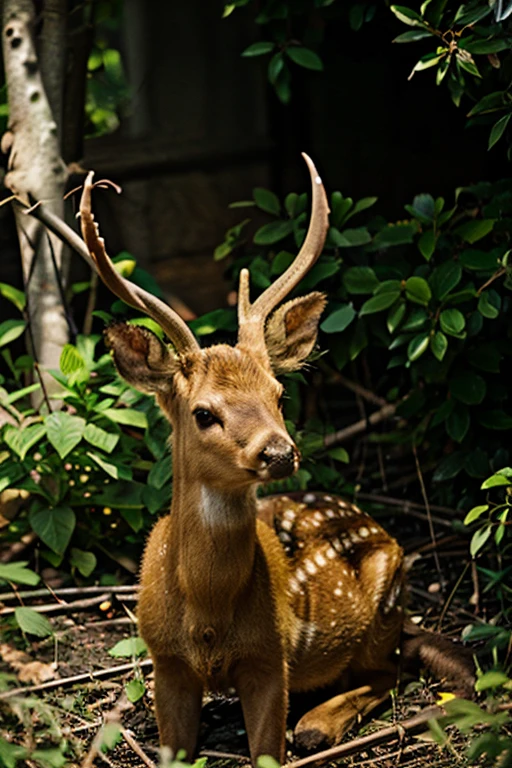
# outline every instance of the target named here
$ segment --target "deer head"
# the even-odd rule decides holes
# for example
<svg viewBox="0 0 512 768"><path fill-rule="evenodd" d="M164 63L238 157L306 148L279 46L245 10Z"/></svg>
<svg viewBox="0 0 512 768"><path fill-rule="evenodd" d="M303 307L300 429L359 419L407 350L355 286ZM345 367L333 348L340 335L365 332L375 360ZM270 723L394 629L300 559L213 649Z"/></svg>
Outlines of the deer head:
<svg viewBox="0 0 512 768"><path fill-rule="evenodd" d="M276 374L299 369L315 346L319 320L326 302L323 294L314 292L276 307L296 286L320 255L328 228L328 205L324 189L311 160L304 154L310 173L313 187L311 220L306 238L297 257L285 273L251 304L249 298L249 271L241 270L238 306L239 335L236 347L220 344L202 350L185 323L172 309L118 274L107 255L91 210L92 172L86 180L80 207L82 234L103 282L123 301L141 310L159 323L174 346L173 351L145 328L124 323L115 323L108 328L105 335L119 373L133 386L143 392L153 394L174 427L174 450L192 467L197 479L212 488L230 490L290 476L298 467L298 452L285 427L281 411L283 388L276 378Z"/></svg>

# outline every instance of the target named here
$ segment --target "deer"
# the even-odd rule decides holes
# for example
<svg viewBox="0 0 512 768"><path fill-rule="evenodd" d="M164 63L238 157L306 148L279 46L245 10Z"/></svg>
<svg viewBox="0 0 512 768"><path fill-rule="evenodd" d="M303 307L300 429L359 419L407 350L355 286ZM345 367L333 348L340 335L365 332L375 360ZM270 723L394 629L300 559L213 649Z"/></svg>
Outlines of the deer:
<svg viewBox="0 0 512 768"><path fill-rule="evenodd" d="M282 412L283 386L276 377L302 367L316 344L320 318L327 298L319 291L283 302L318 259L328 231L329 208L323 184L311 159L304 154L312 185L311 217L304 242L291 266L251 303L248 269L241 270L238 297L239 330L236 345L218 344L202 349L188 326L171 307L119 275L112 264L92 212L93 172L87 176L80 203L81 234L103 281L116 296L159 322L173 347L168 346L146 328L116 321L106 328L105 339L119 374L137 390L152 395L172 426L173 490L171 511L154 525L144 551L137 615L140 630L154 663L155 707L161 745L193 757L197 744L203 693L234 688L241 701L252 763L261 755L270 755L283 764L289 693L326 689L333 695L300 717L293 736L299 748L313 749L338 743L353 723L383 702L397 682L398 655L422 658L436 672L472 689L472 668L458 648L449 641L408 626L405 616L406 570L403 549L372 517L349 501L324 492L297 492L257 498L257 486L290 477L299 467L300 455L286 428Z"/></svg>

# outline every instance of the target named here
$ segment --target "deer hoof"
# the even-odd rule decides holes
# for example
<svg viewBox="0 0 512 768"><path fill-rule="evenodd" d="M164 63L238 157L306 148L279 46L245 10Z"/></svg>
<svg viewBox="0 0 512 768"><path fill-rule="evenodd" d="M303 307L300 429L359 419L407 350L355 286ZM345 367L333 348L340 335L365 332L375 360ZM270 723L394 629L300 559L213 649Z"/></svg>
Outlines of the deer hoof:
<svg viewBox="0 0 512 768"><path fill-rule="evenodd" d="M317 751L328 748L331 744L331 741L325 733L316 728L306 728L302 729L296 729L294 733L294 745L299 752L310 752Z"/></svg>

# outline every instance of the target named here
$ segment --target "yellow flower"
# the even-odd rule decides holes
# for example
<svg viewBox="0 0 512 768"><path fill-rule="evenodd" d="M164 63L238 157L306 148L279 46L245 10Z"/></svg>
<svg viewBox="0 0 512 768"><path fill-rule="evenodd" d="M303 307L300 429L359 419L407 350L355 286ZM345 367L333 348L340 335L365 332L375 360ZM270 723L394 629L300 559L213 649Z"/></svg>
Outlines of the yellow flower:
<svg viewBox="0 0 512 768"><path fill-rule="evenodd" d="M444 704L456 698L456 697L453 693L449 692L439 692L437 699L437 704L442 706Z"/></svg>

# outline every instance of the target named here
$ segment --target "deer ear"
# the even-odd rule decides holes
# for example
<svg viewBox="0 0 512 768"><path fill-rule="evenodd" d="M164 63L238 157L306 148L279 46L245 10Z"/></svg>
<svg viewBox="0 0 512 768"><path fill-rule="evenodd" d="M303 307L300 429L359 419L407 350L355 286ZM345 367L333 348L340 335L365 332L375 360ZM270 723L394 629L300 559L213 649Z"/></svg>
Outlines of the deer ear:
<svg viewBox="0 0 512 768"><path fill-rule="evenodd" d="M265 340L271 364L275 373L289 372L300 368L313 349L317 338L319 321L326 304L326 296L316 291L305 296L287 302L270 316L265 331Z"/></svg>
<svg viewBox="0 0 512 768"><path fill-rule="evenodd" d="M108 327L105 332L106 344L112 352L114 361L119 374L131 385L140 391L149 394L165 393L169 391L172 385L172 378L178 368L178 364L167 348L154 333L143 327L125 323L117 323Z"/></svg>

